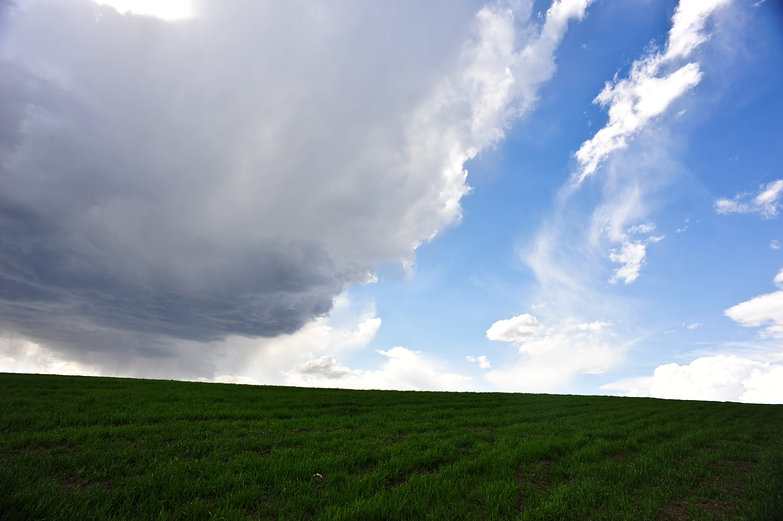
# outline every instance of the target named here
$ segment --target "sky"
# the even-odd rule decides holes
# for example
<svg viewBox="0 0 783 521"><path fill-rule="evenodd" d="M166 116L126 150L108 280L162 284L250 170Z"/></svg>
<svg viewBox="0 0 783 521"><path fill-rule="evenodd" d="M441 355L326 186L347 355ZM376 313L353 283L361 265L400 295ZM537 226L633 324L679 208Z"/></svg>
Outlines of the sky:
<svg viewBox="0 0 783 521"><path fill-rule="evenodd" d="M334 2L230 0L19 0L0 3L0 372L80 374L318 387L613 395L783 404L783 172L778 161L783 137L783 9L776 0L569 0Z"/></svg>

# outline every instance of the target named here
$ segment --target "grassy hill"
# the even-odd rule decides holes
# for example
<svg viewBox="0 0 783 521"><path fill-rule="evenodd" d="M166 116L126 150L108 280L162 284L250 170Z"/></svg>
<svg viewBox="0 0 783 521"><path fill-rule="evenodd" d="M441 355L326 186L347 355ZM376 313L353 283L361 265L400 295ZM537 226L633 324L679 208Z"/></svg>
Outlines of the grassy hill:
<svg viewBox="0 0 783 521"><path fill-rule="evenodd" d="M783 519L783 406L578 396L328 390L82 377L0 374L0 519L205 519L422 520L426 519L579 520Z"/></svg>

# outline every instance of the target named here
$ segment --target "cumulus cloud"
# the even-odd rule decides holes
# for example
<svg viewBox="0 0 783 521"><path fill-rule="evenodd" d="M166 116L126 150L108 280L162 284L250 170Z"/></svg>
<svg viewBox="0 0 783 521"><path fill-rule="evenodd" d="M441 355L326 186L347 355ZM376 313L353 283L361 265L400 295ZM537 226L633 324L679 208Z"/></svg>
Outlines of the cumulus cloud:
<svg viewBox="0 0 783 521"><path fill-rule="evenodd" d="M562 391L578 374L599 374L604 373L623 359L625 346L615 344L610 322L604 321L582 322L570 320L555 326L543 326L532 315L527 314L495 322L486 333L489 339L514 343L520 356L517 362L511 366L494 369L486 374L486 380L503 390L521 392L543 392Z"/></svg>
<svg viewBox="0 0 783 521"><path fill-rule="evenodd" d="M783 364L757 361L753 359L735 355L717 355L698 358L686 365L672 363L658 366L651 377L642 377L628 378L602 386L603 390L618 391L627 396L648 396L660 398L723 401L733 401L759 403L783 403L783 388L780 384L783 379Z"/></svg>
<svg viewBox="0 0 783 521"><path fill-rule="evenodd" d="M470 5L450 2L296 6L286 2L192 2L193 16L173 22L118 10L86 0L35 0L1 10L0 83L0 327L74 355L90 351L99 360L112 350L117 365L139 356L174 357L172 343L219 342L238 336L288 336L330 311L333 299L351 283L371 281L373 268L381 262L411 262L418 246L461 217L460 199L468 192L464 163L502 138L510 122L533 106L539 86L554 74L554 53L570 20L582 18L589 0L555 0L541 24L530 18L532 6L524 3L517 12L497 3L472 13Z"/></svg>
<svg viewBox="0 0 783 521"><path fill-rule="evenodd" d="M542 332L544 328L534 316L529 314L524 314L508 319L500 320L492 324L486 333L486 337L491 340L522 343L536 336Z"/></svg>
<svg viewBox="0 0 783 521"><path fill-rule="evenodd" d="M779 289L778 291L754 297L725 310L724 314L744 327L762 327L760 334L763 338L783 338L783 268L774 278L774 283Z"/></svg>
<svg viewBox="0 0 783 521"><path fill-rule="evenodd" d="M658 366L651 376L627 378L602 386L604 390L617 391L630 396L651 396L661 398L730 401L761 403L783 403L783 388L780 384L783 379L783 353L767 353L753 355L722 354L697 358L686 365L671 363ZM761 338L783 338L783 269L776 274L773 281L780 291L758 296L727 309L724 314L744 327L761 327ZM701 327L700 322L682 325L692 330Z"/></svg>
<svg viewBox="0 0 783 521"><path fill-rule="evenodd" d="M779 179L761 186L758 193L744 193L738 194L732 199L721 198L715 201L714 206L716 213L725 215L733 213L747 214L752 213L757 213L767 220L776 217L778 214L783 196L783 180Z"/></svg>
<svg viewBox="0 0 783 521"><path fill-rule="evenodd" d="M575 154L580 169L574 174L574 183L579 184L596 171L601 163L615 151L627 147L629 141L654 118L664 113L673 102L700 82L702 75L699 64L695 62L678 65L682 60L688 58L696 48L708 38L705 28L711 14L718 8L730 2L730 0L680 0L672 20L672 26L669 32L665 51L652 51L633 63L627 78L609 81L593 101L608 109L609 120L606 126L601 129L589 140L584 142Z"/></svg>

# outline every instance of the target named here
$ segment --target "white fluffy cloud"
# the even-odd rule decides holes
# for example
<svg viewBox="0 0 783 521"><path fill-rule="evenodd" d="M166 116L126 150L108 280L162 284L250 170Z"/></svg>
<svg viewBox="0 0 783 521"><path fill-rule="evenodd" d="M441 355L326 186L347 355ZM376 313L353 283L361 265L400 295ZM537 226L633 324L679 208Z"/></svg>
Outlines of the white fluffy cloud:
<svg viewBox="0 0 783 521"><path fill-rule="evenodd" d="M627 378L601 387L606 391L619 391L626 396L647 396L670 399L680 399L747 402L758 403L783 403L783 364L757 361L749 358L733 355L717 355L698 358L686 365L672 363L658 366L651 377Z"/></svg>
<svg viewBox="0 0 783 521"><path fill-rule="evenodd" d="M761 403L783 403L783 353L773 353L765 352L755 356L728 354L700 357L685 365L671 363L658 366L652 376L628 378L602 386L604 390L615 391L632 396L650 396L662 398L729 401ZM745 327L760 327L762 338L783 338L783 269L773 278L780 291L758 296L727 309L724 314ZM689 329L696 329L701 323L682 324Z"/></svg>
<svg viewBox="0 0 783 521"><path fill-rule="evenodd" d="M749 193L744 193L738 194L732 199L721 198L715 201L714 206L717 213L721 214L742 213L740 214L756 213L760 214L763 218L768 219L775 218L778 214L783 196L783 180L778 179L761 186L757 194ZM773 249L776 241L773 241Z"/></svg>
<svg viewBox="0 0 783 521"><path fill-rule="evenodd" d="M774 278L775 285L780 289L775 292L754 297L725 310L724 314L744 327L762 327L761 336L769 338L783 338L783 268Z"/></svg>
<svg viewBox="0 0 783 521"><path fill-rule="evenodd" d="M359 5L295 5L288 2L189 2L193 16L175 21L118 11L88 0L34 0L2 9L0 24L0 152L0 328L45 344L69 360L129 367L138 358L174 357L187 342L239 344L238 337L288 338L327 314L333 301L349 284L366 282L379 262L411 262L418 246L461 217L460 199L467 193L465 162L499 141L512 121L533 107L539 87L555 72L554 53L570 21L581 18L590 0L555 0L542 21L532 17L532 3L521 2L516 10L498 2L477 10L469 3L407 1Z"/></svg>
<svg viewBox="0 0 783 521"><path fill-rule="evenodd" d="M628 78L608 82L595 99L602 107L608 108L609 122L590 139L581 145L575 156L579 164L579 169L573 177L577 185L594 173L602 162L614 151L625 148L630 140L653 118L664 113L671 103L700 82L702 74L698 63L692 62L676 67L677 62L689 57L695 48L706 40L705 26L712 12L723 5L728 4L731 0L681 0L674 14L665 52L652 52L633 62Z"/></svg>
<svg viewBox="0 0 783 521"><path fill-rule="evenodd" d="M485 379L502 390L522 392L543 392L562 391L579 374L601 374L623 360L625 348L615 344L610 323L605 321L581 322L571 320L553 327L545 327L532 315L526 314L494 323L487 332L488 339L514 343L521 357L514 365L495 369L487 373Z"/></svg>
<svg viewBox="0 0 783 521"><path fill-rule="evenodd" d="M545 328L533 315L527 314L523 314L509 319L500 320L492 324L486 333L486 337L491 340L522 343L531 339L543 332Z"/></svg>

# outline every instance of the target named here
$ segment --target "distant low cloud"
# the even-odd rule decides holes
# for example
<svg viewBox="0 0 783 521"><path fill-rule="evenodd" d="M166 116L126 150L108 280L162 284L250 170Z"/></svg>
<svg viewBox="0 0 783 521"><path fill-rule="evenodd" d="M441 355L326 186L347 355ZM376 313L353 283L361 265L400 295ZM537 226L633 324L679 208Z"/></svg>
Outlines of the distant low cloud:
<svg viewBox="0 0 783 521"><path fill-rule="evenodd" d="M615 344L610 321L579 322L572 320L552 326L543 326L533 315L525 314L494 323L487 332L488 339L513 343L519 352L520 358L516 364L495 368L485 375L486 380L502 390L524 392L545 392L562 391L578 374L599 374L604 373L623 359L625 346Z"/></svg>
<svg viewBox="0 0 783 521"><path fill-rule="evenodd" d="M778 215L783 197L783 180L776 180L761 186L758 193L744 193L738 194L731 199L722 198L715 201L714 205L716 213L725 215L735 213L746 214L755 213L759 214L766 219L772 219Z"/></svg>
<svg viewBox="0 0 783 521"><path fill-rule="evenodd" d="M778 291L754 297L725 310L724 314L744 327L754 327L761 328L761 336L767 338L783 338L783 269L774 277L774 283L779 289Z"/></svg>
<svg viewBox="0 0 783 521"><path fill-rule="evenodd" d="M41 345L22 338L7 337L0 339L0 372L77 375L86 375L91 376L101 374L100 368L95 366L61 358Z"/></svg>
<svg viewBox="0 0 783 521"><path fill-rule="evenodd" d="M604 390L615 391L632 396L651 396L661 398L730 401L761 403L783 403L783 352L776 353L766 351L754 356L746 354L722 354L697 358L686 365L671 363L658 366L652 376L645 376L628 378L602 386ZM758 296L727 309L724 314L742 326L761 328L761 338L783 338L783 269L773 279L780 291ZM698 323L684 324L684 328L693 329L702 325Z"/></svg>
<svg viewBox="0 0 783 521"><path fill-rule="evenodd" d="M759 403L783 403L783 388L780 384L783 379L783 363L762 362L737 355L716 355L698 358L685 365L671 363L659 366L654 371L653 376L628 378L602 386L603 390L618 391L627 396L648 396L669 399L679 399L746 402Z"/></svg>
<svg viewBox="0 0 783 521"><path fill-rule="evenodd" d="M340 364L331 356L324 356L318 359L308 361L295 367L291 372L306 376L312 376L330 379L338 379L352 373L350 369Z"/></svg>
<svg viewBox="0 0 783 521"><path fill-rule="evenodd" d="M289 385L367 389L424 390L461 391L472 389L472 378L449 371L444 363L429 358L419 351L397 346L387 350L376 351L385 358L377 369L350 370L329 357L309 361L288 371L285 383Z"/></svg>

